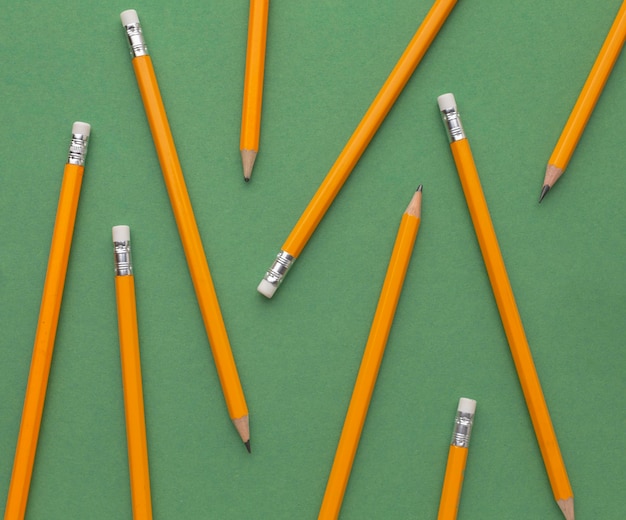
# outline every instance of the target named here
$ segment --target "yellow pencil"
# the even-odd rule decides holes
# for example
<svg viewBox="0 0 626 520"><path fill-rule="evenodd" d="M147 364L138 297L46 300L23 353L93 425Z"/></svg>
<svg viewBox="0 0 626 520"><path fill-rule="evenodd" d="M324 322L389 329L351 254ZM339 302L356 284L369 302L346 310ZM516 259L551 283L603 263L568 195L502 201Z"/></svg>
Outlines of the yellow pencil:
<svg viewBox="0 0 626 520"><path fill-rule="evenodd" d="M564 172L579 141L598 100L626 39L626 0L624 0L610 29L565 126L548 162L539 201L540 203L545 196Z"/></svg>
<svg viewBox="0 0 626 520"><path fill-rule="evenodd" d="M244 85L240 142L240 150L242 159L244 180L248 182L252 174L253 167L259 148L263 87L265 64L265 53L266 47L269 0L250 0L246 62Z"/></svg>
<svg viewBox="0 0 626 520"><path fill-rule="evenodd" d="M567 520L574 520L574 506L572 490L540 383L501 253L468 141L465 135L458 112L455 99L452 94L444 94L437 99L450 140L450 146L454 159L497 305L541 452L555 499Z"/></svg>
<svg viewBox="0 0 626 520"><path fill-rule="evenodd" d="M150 520L152 516L152 510L146 432L137 321L134 279L131 253L130 230L128 226L115 226L112 230L114 248L116 296L124 399L130 481L131 487L133 519Z"/></svg>
<svg viewBox="0 0 626 520"><path fill-rule="evenodd" d="M364 116L286 240L273 263L256 289L266 297L271 298L295 260L300 254L319 223L330 206L383 121L455 5L458 0L436 0Z"/></svg>
<svg viewBox="0 0 626 520"><path fill-rule="evenodd" d="M121 13L121 19L130 44L133 66L150 127L191 276L230 417L247 449L250 451L249 413L220 308L181 168L154 71L137 14L135 10L128 10Z"/></svg>
<svg viewBox="0 0 626 520"><path fill-rule="evenodd" d="M420 224L421 218L421 210L422 188L420 184L402 217L368 338L343 427L318 517L319 520L330 520L338 517L361 434L371 399L396 309Z"/></svg>
<svg viewBox="0 0 626 520"><path fill-rule="evenodd" d="M72 135L67 164L65 166L52 239L39 316L20 427L5 512L5 520L21 520L25 514L43 410L63 292L84 170L84 166L91 126L87 123L75 122L72 128Z"/></svg>
<svg viewBox="0 0 626 520"><path fill-rule="evenodd" d="M455 520L457 516L464 476L476 405L476 400L461 398L458 405L454 428L449 450L443 485L438 514L438 520Z"/></svg>

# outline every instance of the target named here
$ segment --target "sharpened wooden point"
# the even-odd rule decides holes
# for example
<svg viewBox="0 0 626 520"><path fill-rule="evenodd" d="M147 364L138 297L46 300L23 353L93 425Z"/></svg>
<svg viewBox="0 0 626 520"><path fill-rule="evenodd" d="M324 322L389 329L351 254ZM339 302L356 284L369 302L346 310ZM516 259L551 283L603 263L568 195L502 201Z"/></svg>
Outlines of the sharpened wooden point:
<svg viewBox="0 0 626 520"><path fill-rule="evenodd" d="M243 169L243 174L245 182L249 182L251 177L253 168L257 154L254 150L245 149L241 150L241 154Z"/></svg>
<svg viewBox="0 0 626 520"><path fill-rule="evenodd" d="M541 202L547 193L550 191L551 187L548 185L544 185L541 192L539 200L539 203L542 203Z"/></svg>
<svg viewBox="0 0 626 520"><path fill-rule="evenodd" d="M566 520L575 520L574 508L574 504L573 497L566 499L562 499L557 501L558 504L563 513Z"/></svg>

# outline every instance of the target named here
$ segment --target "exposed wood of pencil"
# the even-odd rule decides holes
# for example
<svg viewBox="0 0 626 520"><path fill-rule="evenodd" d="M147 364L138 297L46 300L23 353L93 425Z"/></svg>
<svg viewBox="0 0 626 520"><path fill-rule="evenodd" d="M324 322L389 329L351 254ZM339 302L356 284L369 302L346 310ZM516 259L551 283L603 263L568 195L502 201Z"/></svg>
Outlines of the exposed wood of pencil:
<svg viewBox="0 0 626 520"><path fill-rule="evenodd" d="M467 447L462 447L451 445L449 451L444 479L437 520L455 520L457 516L461 493L468 451Z"/></svg>
<svg viewBox="0 0 626 520"><path fill-rule="evenodd" d="M467 138L451 143L451 148L492 288L520 382L555 499L566 500L573 497L572 490L540 383L498 243L469 144Z"/></svg>
<svg viewBox="0 0 626 520"><path fill-rule="evenodd" d="M231 419L247 425L249 416L246 402L215 290L182 172L150 57L146 56L135 57L132 61L160 163L185 254L222 388ZM250 440L242 435L249 435L249 429L237 427L244 444Z"/></svg>
<svg viewBox="0 0 626 520"><path fill-rule="evenodd" d="M244 178L247 182L252 174L253 167L259 147L265 60L269 0L251 0L250 4L245 74L244 83L242 118L240 141Z"/></svg>
<svg viewBox="0 0 626 520"><path fill-rule="evenodd" d="M437 34L456 3L456 0L436 0L428 13L352 135L293 229L282 246L282 250L294 257L298 257L373 137Z"/></svg>
<svg viewBox="0 0 626 520"><path fill-rule="evenodd" d="M551 188L565 170L578 143L622 48L626 37L626 0L625 0L618 12L571 113L549 160L543 185Z"/></svg>
<svg viewBox="0 0 626 520"><path fill-rule="evenodd" d="M371 399L395 312L419 227L421 206L421 188L414 195L409 206L402 217L378 303L350 402L326 488L318 518L322 520L330 520L338 517L366 416Z"/></svg>
<svg viewBox="0 0 626 520"><path fill-rule="evenodd" d="M27 503L50 370L70 251L84 169L85 167L66 163L64 172L52 239L31 363L26 390L25 398L5 513L5 520L20 519L24 517Z"/></svg>
<svg viewBox="0 0 626 520"><path fill-rule="evenodd" d="M571 498L563 500L557 500L558 504L563 513L566 520L575 520L574 507L573 496Z"/></svg>
<svg viewBox="0 0 626 520"><path fill-rule="evenodd" d="M118 323L120 343L120 353L122 373L129 468L132 500L133 518L138 519L152 519L152 511L148 457L139 344L137 325L136 302L134 283L134 277L130 275L115 277Z"/></svg>

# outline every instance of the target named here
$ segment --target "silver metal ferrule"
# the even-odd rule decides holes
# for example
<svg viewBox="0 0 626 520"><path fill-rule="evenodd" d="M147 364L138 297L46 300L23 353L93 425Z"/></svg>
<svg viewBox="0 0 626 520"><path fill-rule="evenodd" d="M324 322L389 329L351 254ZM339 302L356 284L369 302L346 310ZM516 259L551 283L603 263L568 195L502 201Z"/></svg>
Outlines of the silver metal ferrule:
<svg viewBox="0 0 626 520"><path fill-rule="evenodd" d="M130 48L130 53L132 57L146 56L149 55L148 48L145 42L140 22L135 22L124 26L129 44Z"/></svg>
<svg viewBox="0 0 626 520"><path fill-rule="evenodd" d="M131 244L129 239L128 241L114 242L114 251L115 273L116 276L128 276L133 274L131 251Z"/></svg>
<svg viewBox="0 0 626 520"><path fill-rule="evenodd" d="M89 135L73 133L69 149L68 158L67 163L82 166L84 166L88 147Z"/></svg>
<svg viewBox="0 0 626 520"><path fill-rule="evenodd" d="M454 446L468 448L473 424L474 414L458 411L457 411L454 428L452 436L451 445Z"/></svg>
<svg viewBox="0 0 626 520"><path fill-rule="evenodd" d="M441 114L450 142L458 141L466 138L462 125L459 112L454 108L441 110Z"/></svg>
<svg viewBox="0 0 626 520"><path fill-rule="evenodd" d="M271 266L264 276L264 280L276 287L280 285L284 277L295 260L295 257L282 250L281 250Z"/></svg>

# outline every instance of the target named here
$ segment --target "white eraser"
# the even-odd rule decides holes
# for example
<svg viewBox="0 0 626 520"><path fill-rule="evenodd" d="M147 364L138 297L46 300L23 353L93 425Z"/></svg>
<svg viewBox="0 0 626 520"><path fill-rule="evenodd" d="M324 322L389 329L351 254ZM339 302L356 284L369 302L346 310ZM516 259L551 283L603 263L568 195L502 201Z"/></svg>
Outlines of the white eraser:
<svg viewBox="0 0 626 520"><path fill-rule="evenodd" d="M257 288L258 293L259 292L268 298L272 298L272 297L276 291L277 287L266 280L264 278L260 283Z"/></svg>
<svg viewBox="0 0 626 520"><path fill-rule="evenodd" d="M454 95L451 93L445 93L447 94L440 95L437 99L440 111L448 110L452 109L457 110L457 107Z"/></svg>
<svg viewBox="0 0 626 520"><path fill-rule="evenodd" d="M472 399L466 398L460 398L457 411L462 413L473 414L475 413L476 405L476 401Z"/></svg>
<svg viewBox="0 0 626 520"><path fill-rule="evenodd" d="M120 15L121 21L123 26L125 26L139 22L139 19L136 10L132 9L123 11Z"/></svg>
<svg viewBox="0 0 626 520"><path fill-rule="evenodd" d="M91 127L90 124L83 122L77 121L73 123L72 130L72 134L80 134L85 136L89 136Z"/></svg>
<svg viewBox="0 0 626 520"><path fill-rule="evenodd" d="M130 229L128 225L119 225L112 228L112 234L113 242L126 242L130 240Z"/></svg>

